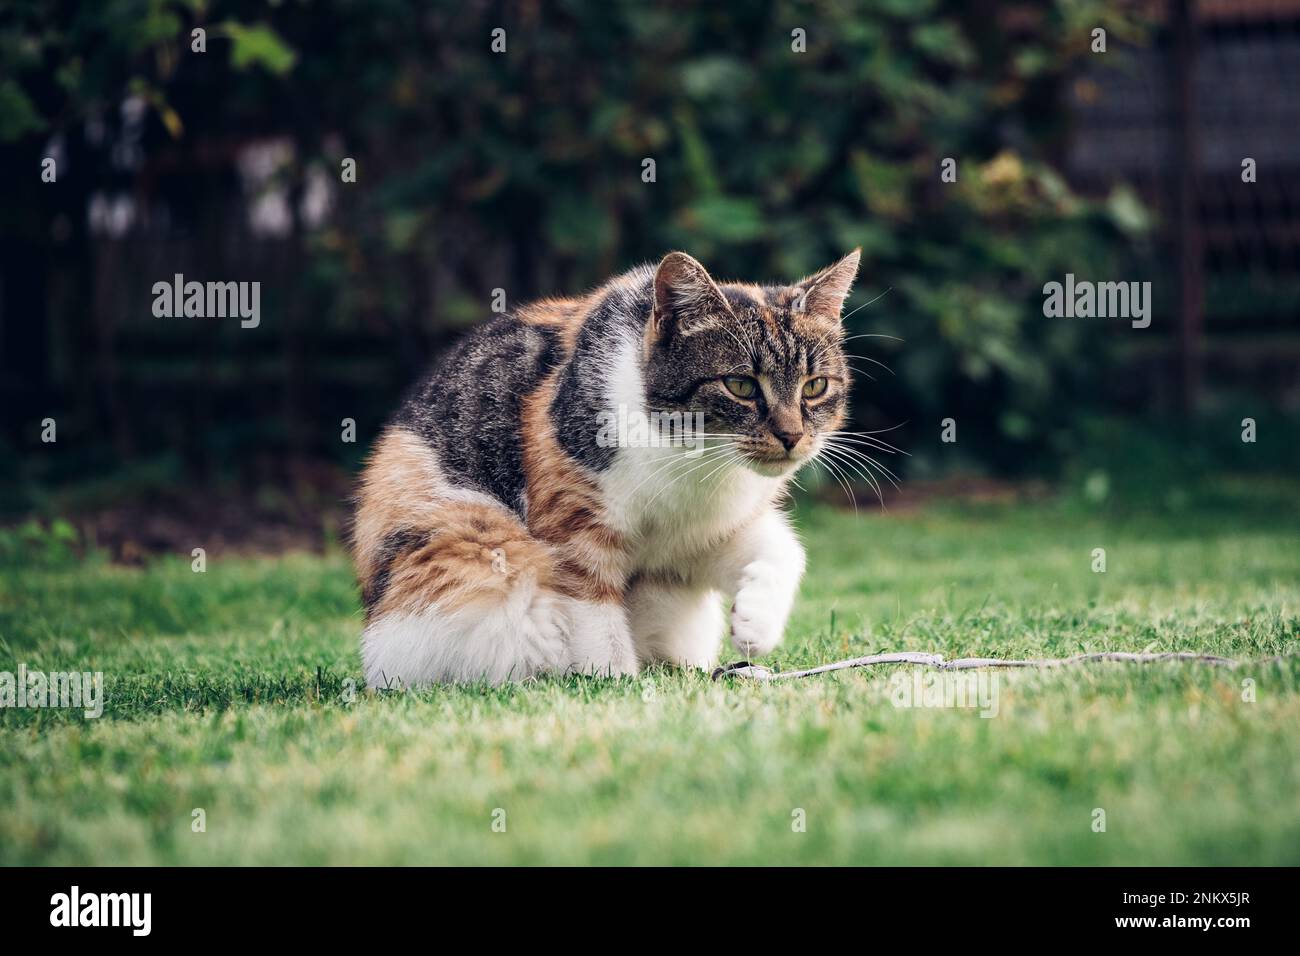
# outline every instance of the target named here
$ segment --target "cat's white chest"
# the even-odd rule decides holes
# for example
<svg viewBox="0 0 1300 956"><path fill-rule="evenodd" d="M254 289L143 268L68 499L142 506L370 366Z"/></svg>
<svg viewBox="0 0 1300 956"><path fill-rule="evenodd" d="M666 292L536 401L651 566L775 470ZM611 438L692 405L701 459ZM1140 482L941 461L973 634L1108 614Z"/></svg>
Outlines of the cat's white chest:
<svg viewBox="0 0 1300 956"><path fill-rule="evenodd" d="M708 557L748 521L752 521L776 493L777 483L738 466L728 466L684 456L671 463L659 455L622 453L601 481L608 515L627 543L634 570L685 572Z"/></svg>

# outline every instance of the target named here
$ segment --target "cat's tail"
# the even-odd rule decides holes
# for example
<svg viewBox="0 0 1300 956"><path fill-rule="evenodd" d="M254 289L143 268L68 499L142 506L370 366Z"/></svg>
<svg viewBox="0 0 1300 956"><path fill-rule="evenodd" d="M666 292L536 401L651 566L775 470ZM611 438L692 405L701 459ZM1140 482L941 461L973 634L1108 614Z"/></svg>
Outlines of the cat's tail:
<svg viewBox="0 0 1300 956"><path fill-rule="evenodd" d="M491 684L564 668L568 627L566 601L554 588L555 562L551 548L534 537L512 511L486 494L454 488L443 478L435 450L406 429L392 428L380 439L362 477L352 543L368 621L362 639L362 655L367 684L373 687L418 686L434 682L487 680Z"/></svg>

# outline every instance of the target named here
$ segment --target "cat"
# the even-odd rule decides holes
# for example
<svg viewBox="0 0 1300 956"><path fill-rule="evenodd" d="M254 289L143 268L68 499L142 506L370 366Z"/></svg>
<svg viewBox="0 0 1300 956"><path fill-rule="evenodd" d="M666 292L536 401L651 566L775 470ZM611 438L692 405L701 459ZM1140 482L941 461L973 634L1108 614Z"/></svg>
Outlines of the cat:
<svg viewBox="0 0 1300 956"><path fill-rule="evenodd" d="M732 644L745 657L765 656L780 642L805 568L805 554L780 505L792 475L817 455L845 417L850 375L842 344L841 311L859 266L858 249L827 268L788 287L715 281L697 260L680 251L621 275L580 298L538 300L474 329L448 351L406 398L377 441L361 476L351 542L366 614L361 653L369 687L418 687L441 682L508 682L549 674L633 675L651 661L705 669L715 664L728 623ZM614 415L652 421L664 413L640 440L610 440Z"/></svg>

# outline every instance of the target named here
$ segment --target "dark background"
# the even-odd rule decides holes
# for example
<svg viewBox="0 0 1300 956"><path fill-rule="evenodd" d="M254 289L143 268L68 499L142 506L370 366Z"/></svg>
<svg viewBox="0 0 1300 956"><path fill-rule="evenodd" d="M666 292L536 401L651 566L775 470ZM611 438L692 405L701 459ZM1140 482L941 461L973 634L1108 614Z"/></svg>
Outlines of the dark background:
<svg viewBox="0 0 1300 956"><path fill-rule="evenodd" d="M1141 485L1211 464L1231 469L1296 468L1300 381L1300 2L779 2L675 3L481 2L5 2L0 11L0 168L6 196L0 216L0 503L5 522L68 516L123 556L170 546L172 525L207 521L228 538L280 547L333 534L349 476L401 392L437 348L489 314L494 288L513 305L543 294L570 295L677 247L691 252L721 278L792 280L861 245L864 261L848 324L855 339L858 427L887 428L911 456L889 464L914 483L955 475L1050 478L1128 464ZM1045 319L1042 286L1070 272L1084 280L1153 282L1154 321L1142 331L1119 319ZM154 318L152 286L180 272L190 281L261 281L261 326L243 330L237 319ZM1249 415L1268 440L1243 445L1240 420ZM938 441L946 417L958 420L958 443ZM940 182L943 158L958 160L958 182ZM343 158L356 159L357 182L339 181ZM57 159L57 182L41 182L43 158ZM1257 182L1241 181L1242 158L1257 160ZM57 443L41 442L43 419L57 421ZM206 30L206 53L191 50L193 28ZM1092 52L1094 28L1106 29L1107 52ZM356 442L341 440L343 418L356 420ZM506 52L492 52L493 29L505 29ZM655 182L642 181L644 159L655 160ZM793 30L805 31L806 52L793 51Z"/></svg>

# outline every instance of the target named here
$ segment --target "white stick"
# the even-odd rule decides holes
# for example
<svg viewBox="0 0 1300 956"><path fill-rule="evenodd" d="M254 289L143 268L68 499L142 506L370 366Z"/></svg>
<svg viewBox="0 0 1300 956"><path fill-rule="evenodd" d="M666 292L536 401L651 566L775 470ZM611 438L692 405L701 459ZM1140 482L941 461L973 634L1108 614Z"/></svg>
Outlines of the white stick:
<svg viewBox="0 0 1300 956"><path fill-rule="evenodd" d="M731 677L762 681L771 681L805 677L845 669L886 664L906 663L923 665L943 670L957 670L998 667L1015 668L1045 668L1095 662L1149 663L1167 661L1186 661L1203 663L1215 666L1238 667L1239 661L1210 654L1187 652L1140 653L1124 652L1104 652L1076 655L1068 658L1028 659L965 658L947 661L942 655L922 652L896 652L858 657L807 669L775 673L764 666L747 662L738 662L717 668L712 675L713 680ZM1281 662L1282 657L1273 657L1259 663Z"/></svg>

